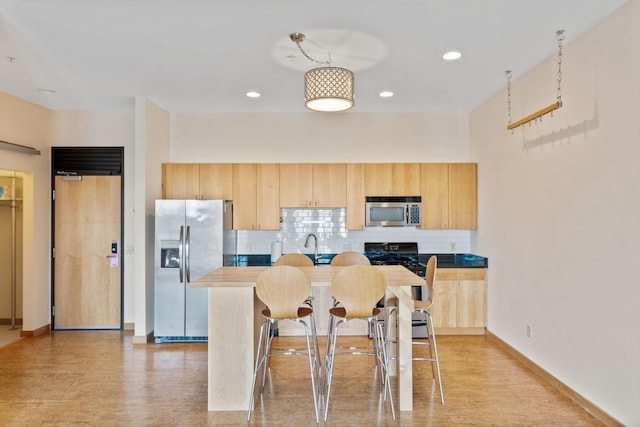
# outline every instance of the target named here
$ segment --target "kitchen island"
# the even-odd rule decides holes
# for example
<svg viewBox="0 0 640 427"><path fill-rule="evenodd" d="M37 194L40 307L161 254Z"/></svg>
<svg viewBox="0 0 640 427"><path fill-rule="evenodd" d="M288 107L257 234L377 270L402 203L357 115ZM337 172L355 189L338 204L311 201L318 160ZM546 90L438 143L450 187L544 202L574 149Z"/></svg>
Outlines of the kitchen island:
<svg viewBox="0 0 640 427"><path fill-rule="evenodd" d="M193 287L209 287L208 296L208 411L230 411L247 410L259 330L263 320L260 312L264 306L256 296L254 290L257 277L261 272L270 267L221 267L190 283ZM411 323L411 314L413 310L413 301L411 297L411 286L425 286L425 280L401 266L374 266L385 276L388 296L396 296L399 302L398 317L398 358L396 368L390 371L397 373L399 409L411 411L413 407ZM330 287L333 276L344 267L317 266L315 267L300 267L310 280L312 287Z"/></svg>

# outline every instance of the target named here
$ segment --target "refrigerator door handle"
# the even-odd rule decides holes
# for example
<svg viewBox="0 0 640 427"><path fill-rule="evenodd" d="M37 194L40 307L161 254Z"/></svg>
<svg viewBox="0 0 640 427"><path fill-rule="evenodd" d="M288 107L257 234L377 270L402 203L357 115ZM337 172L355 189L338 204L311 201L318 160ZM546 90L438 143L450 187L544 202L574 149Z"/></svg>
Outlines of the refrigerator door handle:
<svg viewBox="0 0 640 427"><path fill-rule="evenodd" d="M190 231L190 227L188 224L186 228L185 249L185 262L186 282L190 284Z"/></svg>
<svg viewBox="0 0 640 427"><path fill-rule="evenodd" d="M184 283L184 277L183 269L184 267L183 258L184 226L180 226L180 235L179 240L180 240L178 252L179 266L179 279L180 283Z"/></svg>

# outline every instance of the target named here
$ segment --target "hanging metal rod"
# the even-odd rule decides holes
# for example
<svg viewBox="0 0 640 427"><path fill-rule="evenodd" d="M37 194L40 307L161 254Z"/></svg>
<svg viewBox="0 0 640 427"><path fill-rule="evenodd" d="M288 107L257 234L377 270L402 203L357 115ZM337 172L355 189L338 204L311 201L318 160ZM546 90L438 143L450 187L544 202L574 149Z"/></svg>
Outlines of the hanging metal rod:
<svg viewBox="0 0 640 427"><path fill-rule="evenodd" d="M29 154L38 155L42 154L41 153L40 151L34 148L22 145L12 143L3 141L0 141L0 149L4 149L8 150L21 152Z"/></svg>
<svg viewBox="0 0 640 427"><path fill-rule="evenodd" d="M562 103L558 101L520 120L516 122L512 123L507 126L507 129L510 130L514 129L520 126L537 119L561 107Z"/></svg>
<svg viewBox="0 0 640 427"><path fill-rule="evenodd" d="M555 32L558 45L557 66L557 87L556 102L516 122L511 123L511 78L512 74L510 69L504 72L507 79L507 92L508 114L508 123L507 130L511 130L542 117L547 114L551 113L562 106L562 95L561 88L563 55L562 50L564 38L564 30L559 30Z"/></svg>

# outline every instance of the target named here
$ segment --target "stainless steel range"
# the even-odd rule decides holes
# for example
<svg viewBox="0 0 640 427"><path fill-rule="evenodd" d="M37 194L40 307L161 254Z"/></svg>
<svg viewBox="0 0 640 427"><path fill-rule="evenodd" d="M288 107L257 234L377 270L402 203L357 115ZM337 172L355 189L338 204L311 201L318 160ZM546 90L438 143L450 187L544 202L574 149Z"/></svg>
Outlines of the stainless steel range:
<svg viewBox="0 0 640 427"><path fill-rule="evenodd" d="M425 275L425 265L419 262L418 242L401 242L395 243L385 242L381 243L375 242L366 242L364 245L365 252L364 253L369 259L372 265L401 265L423 278Z"/></svg>
<svg viewBox="0 0 640 427"><path fill-rule="evenodd" d="M395 243L385 242L366 242L364 245L364 253L369 259L372 265L401 265L408 269L420 277L425 277L426 271L426 259L424 262L420 259L417 242L399 242ZM413 326L413 338L426 338L425 333L426 329L420 315L414 313ZM423 294L427 292L426 286L422 287L414 286L412 290L415 299L421 299Z"/></svg>

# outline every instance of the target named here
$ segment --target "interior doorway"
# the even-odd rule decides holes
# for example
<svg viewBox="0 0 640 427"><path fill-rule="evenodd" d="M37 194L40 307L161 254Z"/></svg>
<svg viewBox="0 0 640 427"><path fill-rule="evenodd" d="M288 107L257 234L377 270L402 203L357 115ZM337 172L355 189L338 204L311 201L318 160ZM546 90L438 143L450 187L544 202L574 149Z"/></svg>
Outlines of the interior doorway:
<svg viewBox="0 0 640 427"><path fill-rule="evenodd" d="M0 326L3 330L14 331L17 339L23 322L23 261L23 188L23 173L17 171L0 169ZM7 339L13 336L12 332L3 333L4 338Z"/></svg>
<svg viewBox="0 0 640 427"><path fill-rule="evenodd" d="M123 147L102 148L80 147L53 147L52 152L53 193L52 214L52 329L121 329L123 324L123 269L121 256L123 244L123 179L122 175Z"/></svg>

